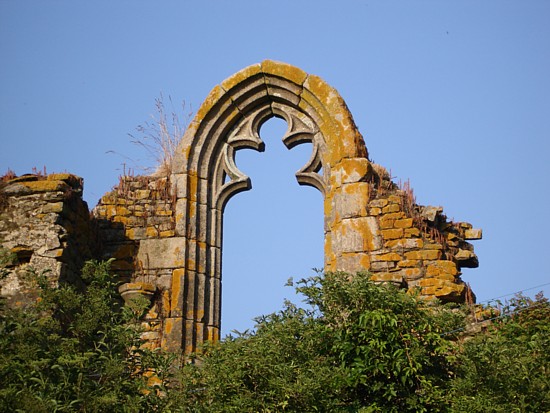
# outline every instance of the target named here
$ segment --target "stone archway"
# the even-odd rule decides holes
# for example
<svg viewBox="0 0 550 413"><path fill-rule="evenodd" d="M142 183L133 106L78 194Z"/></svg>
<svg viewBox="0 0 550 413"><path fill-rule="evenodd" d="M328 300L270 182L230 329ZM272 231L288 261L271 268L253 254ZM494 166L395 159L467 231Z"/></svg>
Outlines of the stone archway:
<svg viewBox="0 0 550 413"><path fill-rule="evenodd" d="M259 64L250 66L233 75L212 90L189 127L178 149L172 181L176 192L176 236L184 247L181 253L181 268L173 271L171 298L171 317L165 321L165 338L168 347L183 347L186 352L194 351L199 342L219 339L220 314L222 223L224 206L234 194L250 189L250 179L235 166L235 150L242 148L264 150L259 134L259 127L271 117L280 117L286 121L288 129L282 140L289 149L303 142L311 142L313 149L311 159L296 175L299 184L313 186L323 193L325 217L325 269L359 269L364 263L366 244L369 240L368 222L346 222L345 218L349 208L364 209L368 201L368 184L366 178L370 171L366 147L347 107L337 91L316 76L310 75L291 65L267 60ZM344 235L351 242L342 242Z"/></svg>
<svg viewBox="0 0 550 413"><path fill-rule="evenodd" d="M70 221L75 217L87 217L83 203L68 220L60 215L51 222L65 222L66 228L54 228L57 234L97 233L100 242L63 236L53 250L35 243L36 250L62 264L78 251L88 254L97 247L99 257L113 258L113 269L119 272L132 291L155 292L144 321L148 346L195 352L202 341L219 339L220 320L222 224L224 206L233 195L250 188L250 180L235 166L235 151L241 148L263 149L258 131L262 123L272 117L282 117L289 127L282 141L290 148L300 143L312 142L312 157L296 175L299 183L317 188L324 195L324 271L344 270L351 273L368 269L372 281L390 283L416 290L424 297L459 302L473 299L471 291L461 278L461 269L478 267L478 259L469 240L481 239L482 231L467 223L448 220L441 207L417 205L409 185L396 185L383 167L369 163L365 145L344 102L338 93L319 78L287 64L265 61L244 69L215 87L202 105L178 147L171 176L124 176L113 190L103 196L93 212L95 222L92 229L86 222ZM20 216L41 220L44 214L27 217L28 194L37 202L35 210L59 214L73 210L72 198L65 194L80 194L81 182L75 177L54 175L45 178L37 176L17 178L0 190L13 220ZM9 247L16 250L28 241L10 238ZM51 199L60 199L52 211ZM45 224L37 221L30 226ZM61 276L59 267L55 277Z"/></svg>

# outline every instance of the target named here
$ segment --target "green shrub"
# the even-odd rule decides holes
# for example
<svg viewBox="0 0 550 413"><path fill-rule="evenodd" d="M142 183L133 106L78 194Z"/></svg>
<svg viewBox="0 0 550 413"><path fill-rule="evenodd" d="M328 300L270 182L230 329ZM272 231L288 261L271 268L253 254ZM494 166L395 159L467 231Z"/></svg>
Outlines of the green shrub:
<svg viewBox="0 0 550 413"><path fill-rule="evenodd" d="M141 350L139 321L146 304L135 302L130 306L122 306L108 263L91 261L83 268L82 278L86 285L82 291L67 285L51 289L44 276L35 276L41 288L39 303L23 311L0 306L0 412L398 412L550 412L549 382L550 304L542 295L533 300L520 296L513 300L489 329L468 340L446 333L460 330L465 321L464 313L409 294L390 285L381 285L371 282L368 275L336 273L316 276L297 282L297 290L306 298L303 308L287 302L280 312L257 318L254 331L227 337L223 342L209 344L185 366L177 366L175 357L160 351ZM159 386L149 387L146 377L152 370L160 380Z"/></svg>
<svg viewBox="0 0 550 413"><path fill-rule="evenodd" d="M464 343L458 357L457 364L456 378L453 382L452 398L454 412L550 412L550 303L540 293L534 300L520 295L514 299L503 309L504 317L497 319L487 331L476 336Z"/></svg>
<svg viewBox="0 0 550 413"><path fill-rule="evenodd" d="M448 317L451 312L417 299L392 286L378 285L370 281L366 274L358 274L350 278L348 274L334 273L299 281L297 290L305 296L309 309L298 308L288 302L281 312L258 318L255 332L228 338L220 344L206 347L199 363L185 367L181 381L181 403L192 407L194 411L223 412L328 411L368 411L401 412L446 411L444 386L448 381L452 364L449 348L451 343L440 336L442 332L455 328L462 317Z"/></svg>
<svg viewBox="0 0 550 413"><path fill-rule="evenodd" d="M147 363L154 359L147 351L137 350L141 343L135 313L122 306L116 290L116 282L110 274L108 262L87 262L81 275L86 284L85 290L80 291L68 284L55 289L49 286L44 275L35 276L40 288L40 299L35 305L23 310L2 308L2 315L0 319L0 411L5 412L74 412L123 412L156 411L164 402L147 385L142 373L152 368L158 370L158 365Z"/></svg>

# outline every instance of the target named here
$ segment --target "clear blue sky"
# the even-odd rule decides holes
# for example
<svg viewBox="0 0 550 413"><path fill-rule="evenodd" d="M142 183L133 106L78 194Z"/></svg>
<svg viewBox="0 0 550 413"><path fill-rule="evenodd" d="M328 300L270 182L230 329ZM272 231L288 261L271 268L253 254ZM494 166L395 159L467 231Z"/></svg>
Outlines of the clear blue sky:
<svg viewBox="0 0 550 413"><path fill-rule="evenodd" d="M240 69L267 58L287 62L324 78L347 102L374 161L387 167L398 180L410 179L420 204L443 205L448 216L484 229L484 239L474 243L481 267L463 272L481 301L550 281L548 258L550 227L550 1L321 1L296 0L260 1L59 1L0 0L0 174L10 168L20 175L45 166L49 172L69 171L85 178L85 198L93 208L99 197L116 184L124 158L105 152L114 151L144 164L152 164L127 136L155 112L154 102L161 92L197 109L212 87ZM273 119L261 131L267 147L263 155L248 150L238 154L237 165L252 177L254 189L231 200L225 214L223 315L223 332L252 327L251 317L280 309L284 297L292 297L292 290L282 287L288 277L310 276L312 267L322 267L322 196L311 188L298 187L292 175L309 157L308 146L287 151L280 142L285 124Z"/></svg>

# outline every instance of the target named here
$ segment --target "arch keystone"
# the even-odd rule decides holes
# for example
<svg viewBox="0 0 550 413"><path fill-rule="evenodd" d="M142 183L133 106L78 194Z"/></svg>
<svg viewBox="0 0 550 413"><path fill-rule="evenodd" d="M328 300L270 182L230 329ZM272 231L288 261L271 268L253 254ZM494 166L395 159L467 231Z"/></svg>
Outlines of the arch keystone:
<svg viewBox="0 0 550 413"><path fill-rule="evenodd" d="M303 85L303 84L308 76L306 72L296 67L289 64L270 60L264 60L261 64L261 69L264 75L268 77L273 76L284 79L288 81L292 82L297 85Z"/></svg>

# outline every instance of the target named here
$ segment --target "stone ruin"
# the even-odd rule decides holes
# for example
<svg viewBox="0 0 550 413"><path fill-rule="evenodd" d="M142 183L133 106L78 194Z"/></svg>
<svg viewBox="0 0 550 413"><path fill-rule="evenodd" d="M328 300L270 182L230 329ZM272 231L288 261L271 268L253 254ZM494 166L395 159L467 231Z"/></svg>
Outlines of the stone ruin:
<svg viewBox="0 0 550 413"><path fill-rule="evenodd" d="M51 282L79 282L78 273L83 261L90 258L114 259L112 269L123 278L122 296L145 295L151 299L151 306L144 319L144 337L151 346L194 353L204 340L218 340L220 336L223 211L231 196L251 188L250 179L235 165L235 152L243 147L262 151L264 146L259 134L260 126L273 116L284 119L289 127L282 140L289 149L306 142L312 143L312 156L296 174L298 184L316 187L324 195L324 271L370 271L374 281L393 283L409 289L419 289L421 296L456 302L472 301L473 293L460 277L462 268L478 267L478 260L468 240L481 239L481 231L468 224L448 221L441 207L424 207L416 203L411 188L394 184L384 168L371 162L364 142L345 103L338 92L319 78L290 65L269 60L243 69L212 89L189 126L178 148L171 173L148 176L123 176L112 191L103 196L91 213L82 198L82 179L69 174L5 176L0 184L0 244L11 258L3 261L9 275L2 281L2 293L11 305L21 305L33 299L36 288L22 275L30 265L37 270L48 268Z"/></svg>

